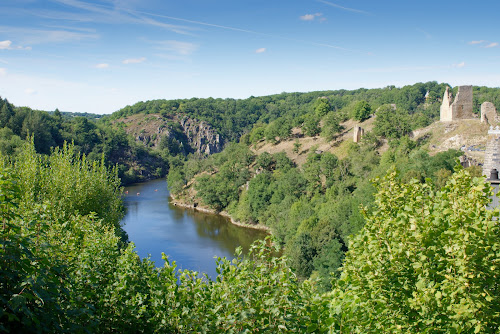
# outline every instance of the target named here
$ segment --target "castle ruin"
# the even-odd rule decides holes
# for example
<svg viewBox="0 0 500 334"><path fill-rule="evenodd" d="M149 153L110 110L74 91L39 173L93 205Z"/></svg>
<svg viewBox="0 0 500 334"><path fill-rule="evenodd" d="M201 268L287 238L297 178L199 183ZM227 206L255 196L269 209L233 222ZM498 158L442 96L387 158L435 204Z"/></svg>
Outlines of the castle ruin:
<svg viewBox="0 0 500 334"><path fill-rule="evenodd" d="M364 129L359 126L355 126L354 129L353 137L353 141L356 143L360 142L361 139L364 134Z"/></svg>
<svg viewBox="0 0 500 334"><path fill-rule="evenodd" d="M488 132L488 140L486 146L483 168L483 175L489 177L492 170L495 169L498 171L500 170L500 129L498 126L494 128L491 126Z"/></svg>
<svg viewBox="0 0 500 334"><path fill-rule="evenodd" d="M497 114L496 108L494 104L490 102L484 102L481 106L481 123L486 123L492 125L493 125L499 122L499 118Z"/></svg>
<svg viewBox="0 0 500 334"><path fill-rule="evenodd" d="M442 104L440 108L440 120L444 122L459 120L464 119L474 119L475 117L473 113L473 95L472 86L459 86L457 94L453 102L452 103L453 96L448 87L446 87L445 93L443 97Z"/></svg>

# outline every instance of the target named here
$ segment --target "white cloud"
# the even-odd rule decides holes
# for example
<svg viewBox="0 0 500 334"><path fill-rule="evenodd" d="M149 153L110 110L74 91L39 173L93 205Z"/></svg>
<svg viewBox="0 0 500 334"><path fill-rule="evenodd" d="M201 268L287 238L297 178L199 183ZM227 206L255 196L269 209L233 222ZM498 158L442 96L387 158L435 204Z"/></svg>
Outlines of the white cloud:
<svg viewBox="0 0 500 334"><path fill-rule="evenodd" d="M301 19L299 20L308 21L312 21L316 19L318 17L322 17L318 20L321 22L326 20L326 18L320 16L324 15L321 13L316 13L314 14L306 14L302 16L298 17Z"/></svg>
<svg viewBox="0 0 500 334"><path fill-rule="evenodd" d="M12 41L8 40L4 40L6 41L0 41L0 50L31 50L31 47L13 46L12 45Z"/></svg>
<svg viewBox="0 0 500 334"><path fill-rule="evenodd" d="M307 14L299 17L301 18L299 19L306 21L310 21L314 20L315 16L312 14Z"/></svg>
<svg viewBox="0 0 500 334"><path fill-rule="evenodd" d="M0 41L0 49L10 49L12 42L10 40L6 40L4 41Z"/></svg>
<svg viewBox="0 0 500 334"><path fill-rule="evenodd" d="M0 76L5 76L7 72L6 68L0 68Z"/></svg>
<svg viewBox="0 0 500 334"><path fill-rule="evenodd" d="M471 41L467 44L474 45L478 45L484 48L491 48L499 46L499 43L497 42L492 42L485 40L473 40L475 41Z"/></svg>
<svg viewBox="0 0 500 334"><path fill-rule="evenodd" d="M126 59L121 62L124 64L135 64L144 62L147 59L144 57L140 57L142 58L136 58Z"/></svg>
<svg viewBox="0 0 500 334"><path fill-rule="evenodd" d="M34 89L32 88L28 88L24 90L25 93L29 95L33 95L37 94L37 91Z"/></svg>
<svg viewBox="0 0 500 334"><path fill-rule="evenodd" d="M451 66L457 68L461 68L465 67L465 62L460 62L462 63L454 64Z"/></svg>
<svg viewBox="0 0 500 334"><path fill-rule="evenodd" d="M260 48L255 51L257 53L262 53L266 52L266 48Z"/></svg>
<svg viewBox="0 0 500 334"><path fill-rule="evenodd" d="M105 63L99 63L101 64L96 64L94 67L98 69L104 69L109 68L109 64Z"/></svg>

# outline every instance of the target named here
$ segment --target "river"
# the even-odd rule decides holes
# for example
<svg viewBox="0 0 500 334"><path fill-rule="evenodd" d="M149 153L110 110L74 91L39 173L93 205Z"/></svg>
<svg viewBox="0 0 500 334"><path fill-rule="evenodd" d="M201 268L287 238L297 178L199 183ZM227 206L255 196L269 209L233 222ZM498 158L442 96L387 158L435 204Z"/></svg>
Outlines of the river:
<svg viewBox="0 0 500 334"><path fill-rule="evenodd" d="M207 273L213 280L216 276L214 256L233 258L235 248L241 245L245 253L253 241L265 238L266 232L233 225L227 218L217 215L203 213L190 209L186 209L175 206L168 201L169 194L167 188L167 184L164 178L130 186L125 188L124 202L126 213L122 221L123 227L128 234L130 241L134 242L137 252L141 258L149 255L158 267L163 266L162 251L168 256L170 261L175 260L179 269L188 269Z"/></svg>

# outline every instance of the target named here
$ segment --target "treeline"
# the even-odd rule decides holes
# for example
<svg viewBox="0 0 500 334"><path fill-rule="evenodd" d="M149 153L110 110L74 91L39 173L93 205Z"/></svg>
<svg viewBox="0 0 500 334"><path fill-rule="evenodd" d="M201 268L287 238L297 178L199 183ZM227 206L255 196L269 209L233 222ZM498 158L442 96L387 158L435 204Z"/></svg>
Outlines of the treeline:
<svg viewBox="0 0 500 334"><path fill-rule="evenodd" d="M180 113L208 122L227 138L231 141L236 141L245 133L249 132L257 123L268 124L280 118L280 123L288 122L293 127L303 123L305 115L309 113L318 99L324 97L328 99L331 109L336 111L352 109L353 105L359 101L367 101L374 110L380 106L387 104L396 104L398 110L402 110L411 115L418 111L420 121L411 123L418 127L429 125L439 114L439 101L443 96L446 85L435 82L426 82L400 88L393 86L377 89L366 89L326 91L319 91L307 93L288 93L259 97L252 97L245 99L215 99L211 98L201 99L197 98L172 100L156 100L138 103L124 108L112 114L111 118L116 119L139 113L158 113L166 115ZM426 92L430 92L426 101L435 107L429 108L424 108Z"/></svg>
<svg viewBox="0 0 500 334"><path fill-rule="evenodd" d="M104 160L108 167L117 165L119 176L125 184L138 181L165 176L168 169L168 160L128 136L122 128L113 126L110 122L105 120L97 121L91 117L76 116L80 114L61 113L58 109L51 113L32 109L25 107L15 107L5 99L0 99L0 152L5 155L15 156L25 140L31 136L34 138L34 145L37 152L48 155L52 149L63 146L65 142L74 143L74 149L92 160Z"/></svg>
<svg viewBox="0 0 500 334"><path fill-rule="evenodd" d="M9 333L73 333L77 332L104 333L117 332L132 333L221 333L225 332L322 333L438 332L497 333L500 328L499 239L498 210L490 211L486 207L492 193L482 178L473 178L466 170L458 171L440 191L430 183L406 182L393 171L377 181L373 205L363 213L365 225L350 242L340 279L333 281L332 292L323 295L317 291L314 281L300 281L289 267L287 259L273 257L277 250L268 240L256 243L246 259L238 251L236 260L216 259L218 277L212 280L187 270L178 272L174 262L165 261L164 267L158 268L148 259L139 259L132 245L123 244L118 223L121 213L119 179L102 164L83 159L72 146L56 149L49 157L36 154L33 142L23 144L15 158L0 157L0 275L0 331Z"/></svg>
<svg viewBox="0 0 500 334"><path fill-rule="evenodd" d="M318 124L322 122L331 123L329 127L323 128L322 134L328 138L334 136L337 122L350 118L361 120L365 117L367 110L373 112L382 106L395 105L398 114L397 116L409 130L425 127L439 118L439 107L447 84L433 81L400 87L390 86L377 89L338 90L332 91L318 91L307 93L288 93L243 99L228 99L200 98L169 100L155 100L137 103L119 110L111 115L113 120L136 114L161 114L167 117L181 113L207 122L216 128L218 132L230 141L238 141L242 135L254 133L251 141L266 138L271 139L275 138L286 139L290 137L290 130L301 125L308 135L320 134ZM474 86L473 91L474 112L478 114L480 110L480 104L486 101L493 102L500 111L500 89ZM335 118L322 119L326 114L316 107L320 98L328 101L330 110L338 112ZM362 101L369 109L362 110ZM458 88L454 87L455 96Z"/></svg>

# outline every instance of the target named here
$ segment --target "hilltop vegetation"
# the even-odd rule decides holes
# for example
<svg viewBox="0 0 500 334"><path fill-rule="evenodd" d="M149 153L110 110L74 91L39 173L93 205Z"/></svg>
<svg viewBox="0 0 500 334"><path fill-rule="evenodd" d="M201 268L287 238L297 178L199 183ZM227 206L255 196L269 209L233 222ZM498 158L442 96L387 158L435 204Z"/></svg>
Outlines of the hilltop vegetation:
<svg viewBox="0 0 500 334"><path fill-rule="evenodd" d="M5 99L0 99L0 152L5 155L14 156L27 138L33 135L35 148L38 153L48 155L54 147L62 147L65 142L74 144L75 150L86 155L88 159L99 161L103 158L108 167L117 165L119 177L126 183L164 176L168 169L168 165L163 158L128 136L124 130L113 126L104 120L96 121L95 117L79 116L75 114L62 113L57 110L52 113L32 109L25 107L15 107Z"/></svg>

